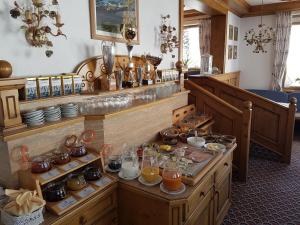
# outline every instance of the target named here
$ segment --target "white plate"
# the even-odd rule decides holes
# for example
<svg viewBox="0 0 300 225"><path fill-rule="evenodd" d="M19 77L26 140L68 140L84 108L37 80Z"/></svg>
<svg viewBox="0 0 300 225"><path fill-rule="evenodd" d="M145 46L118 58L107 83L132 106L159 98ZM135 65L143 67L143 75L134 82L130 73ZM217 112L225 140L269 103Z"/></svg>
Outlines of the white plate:
<svg viewBox="0 0 300 225"><path fill-rule="evenodd" d="M116 170L113 170L108 167L108 165L106 165L105 168L106 171L109 172L113 173L120 172L120 169Z"/></svg>
<svg viewBox="0 0 300 225"><path fill-rule="evenodd" d="M148 182L144 180L144 179L141 175L138 179L138 181L142 184L146 186L154 186L158 184L162 181L162 177L160 175L157 179L157 180L151 183Z"/></svg>
<svg viewBox="0 0 300 225"><path fill-rule="evenodd" d="M185 184L182 183L180 189L176 191L168 191L164 186L162 182L160 185L160 190L165 193L168 194L172 195L176 195L181 194L185 192L186 188Z"/></svg>
<svg viewBox="0 0 300 225"><path fill-rule="evenodd" d="M138 173L133 177L124 177L123 174L122 169L118 174L119 177L125 180L133 180L139 177L141 172L140 171L139 169Z"/></svg>
<svg viewBox="0 0 300 225"><path fill-rule="evenodd" d="M220 151L225 152L226 150L226 146L222 144L219 143L208 143L204 145L205 148L211 151ZM212 149L209 149L207 146L210 144L212 144L218 146L216 150Z"/></svg>
<svg viewBox="0 0 300 225"><path fill-rule="evenodd" d="M24 112L23 115L26 116L32 116L36 115L43 114L43 110L31 110L33 111Z"/></svg>

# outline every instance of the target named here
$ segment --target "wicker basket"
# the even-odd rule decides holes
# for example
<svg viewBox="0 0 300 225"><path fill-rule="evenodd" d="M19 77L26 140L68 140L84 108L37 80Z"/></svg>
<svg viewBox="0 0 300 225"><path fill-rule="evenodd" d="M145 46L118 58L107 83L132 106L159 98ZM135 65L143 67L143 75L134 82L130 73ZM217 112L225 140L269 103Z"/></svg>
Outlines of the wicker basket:
<svg viewBox="0 0 300 225"><path fill-rule="evenodd" d="M16 217L18 216L13 216L7 213L3 210L1 210L1 222L5 225L37 225L41 224L44 220L43 215L43 207L30 214L22 216Z"/></svg>

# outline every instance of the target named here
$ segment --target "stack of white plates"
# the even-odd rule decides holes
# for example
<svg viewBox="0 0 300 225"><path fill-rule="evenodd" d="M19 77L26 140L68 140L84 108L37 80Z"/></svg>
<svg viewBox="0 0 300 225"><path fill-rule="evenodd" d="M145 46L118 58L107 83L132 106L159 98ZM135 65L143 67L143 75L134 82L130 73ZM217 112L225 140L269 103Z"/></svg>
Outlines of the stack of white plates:
<svg viewBox="0 0 300 225"><path fill-rule="evenodd" d="M60 107L50 106L52 107L45 108L44 110L45 120L48 122L53 122L61 120L61 111Z"/></svg>
<svg viewBox="0 0 300 225"><path fill-rule="evenodd" d="M70 118L78 116L78 105L73 103L67 103L69 104L65 104L61 105L61 109L62 115L63 117Z"/></svg>
<svg viewBox="0 0 300 225"><path fill-rule="evenodd" d="M25 122L28 126L36 126L43 125L45 122L44 114L43 110L32 110L23 114L23 118Z"/></svg>

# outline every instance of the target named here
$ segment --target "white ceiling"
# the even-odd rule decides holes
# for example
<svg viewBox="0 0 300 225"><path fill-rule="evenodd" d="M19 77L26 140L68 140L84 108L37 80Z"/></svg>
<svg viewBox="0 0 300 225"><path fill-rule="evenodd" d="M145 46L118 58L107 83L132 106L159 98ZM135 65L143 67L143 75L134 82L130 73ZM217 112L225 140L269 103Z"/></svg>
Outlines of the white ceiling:
<svg viewBox="0 0 300 225"><path fill-rule="evenodd" d="M260 0L245 0L251 5L261 5L262 1ZM279 3L284 1L278 0L265 0L264 1L263 0L264 4Z"/></svg>

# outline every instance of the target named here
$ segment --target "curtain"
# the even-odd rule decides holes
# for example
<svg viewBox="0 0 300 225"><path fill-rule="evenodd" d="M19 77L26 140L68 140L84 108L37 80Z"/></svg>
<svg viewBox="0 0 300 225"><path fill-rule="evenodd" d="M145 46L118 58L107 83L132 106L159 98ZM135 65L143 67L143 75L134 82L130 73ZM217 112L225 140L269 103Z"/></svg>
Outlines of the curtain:
<svg viewBox="0 0 300 225"><path fill-rule="evenodd" d="M286 65L289 48L290 37L292 22L292 17L291 12L279 12L276 16L276 32L275 49L274 70L273 74L272 75L272 89L275 90L280 91L282 88L282 80L286 71Z"/></svg>
<svg viewBox="0 0 300 225"><path fill-rule="evenodd" d="M200 54L209 54L210 52L210 48L211 30L211 20L209 19L203 19L205 20L200 20L199 27L199 38Z"/></svg>

